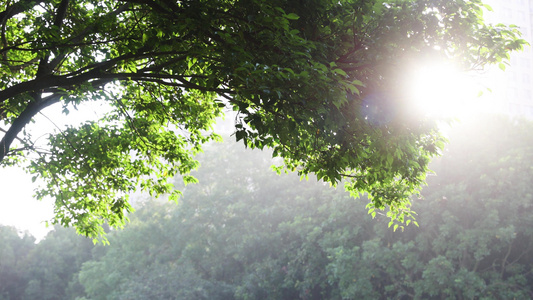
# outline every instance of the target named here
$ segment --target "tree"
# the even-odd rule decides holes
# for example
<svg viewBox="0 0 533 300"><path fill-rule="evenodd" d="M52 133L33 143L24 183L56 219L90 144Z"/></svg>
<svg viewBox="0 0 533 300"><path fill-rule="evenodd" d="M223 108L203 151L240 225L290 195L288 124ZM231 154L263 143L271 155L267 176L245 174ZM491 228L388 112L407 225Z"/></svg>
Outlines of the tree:
<svg viewBox="0 0 533 300"><path fill-rule="evenodd" d="M345 178L347 189L355 195L368 191L375 209L389 208L391 218L403 221L409 214L409 197L424 181L428 162L444 145L434 120L413 113L407 96L402 94L401 78L409 62L421 57L453 60L467 70L508 59L508 51L520 49L524 43L516 29L501 25L491 26L482 22L483 5L479 0L463 1L406 0L402 1L360 0L264 1L206 0L202 1L134 0L106 1L20 0L5 3L0 13L1 41L0 117L4 134L0 142L0 163L25 165L28 171L46 182L37 192L37 198L55 197L55 223L76 227L78 231L93 237L103 233L102 223L120 226L131 209L127 194L138 188L154 194L171 193L174 199L179 194L167 180L178 173L186 174L197 166L194 156L205 142L217 138L210 130L215 118L221 115L223 106L237 111L234 136L252 148L273 148L273 155L284 159L285 167L305 175L312 174L335 185ZM42 148L25 128L39 112L51 105L61 105L67 115L70 109L88 101L106 102L112 109L105 117L50 134L47 147Z"/></svg>
<svg viewBox="0 0 533 300"><path fill-rule="evenodd" d="M110 246L96 246L106 251L102 256L84 265L80 273L80 281L85 286L89 299L297 299L309 288L316 286L315 297L322 295L321 299L330 299L328 292L318 288L326 279L319 274L305 271L320 269L326 255L321 251L312 252L314 241L306 242L306 236L317 224L326 223L324 231L337 227L355 228L346 232L344 237L356 239L358 234L349 235L354 231L364 234L357 222L366 223L370 218L364 209L364 203L356 202L340 189L331 189L323 183L315 181L299 181L297 177L288 175L278 176L274 173L262 171L271 164L268 153L246 150L234 143L210 144L199 157L202 167L193 174L200 180L200 184L183 187L183 195L178 206L159 201L149 201L132 214L130 223L122 230L109 233ZM339 222L333 222L330 209L336 208L353 221L346 223L339 218ZM285 275L281 269L288 264L290 275ZM329 236L329 243L335 243L337 236Z"/></svg>
<svg viewBox="0 0 533 300"><path fill-rule="evenodd" d="M77 296L84 295L84 290L79 282L77 277L83 263L91 259L91 251L94 245L90 239L81 237L71 228L63 228L56 225L53 230L29 252L25 258L26 268L25 273L28 283L20 286L24 289L24 296L18 299L75 299Z"/></svg>
<svg viewBox="0 0 533 300"><path fill-rule="evenodd" d="M24 292L24 288L28 282L28 278L24 262L27 255L35 246L34 244L35 239L27 233L20 237L16 229L12 227L0 225L0 299L4 300L15 299L22 299Z"/></svg>
<svg viewBox="0 0 533 300"><path fill-rule="evenodd" d="M74 230L57 227L40 242L9 227L0 227L0 299L141 299L515 299L533 298L533 280L531 254L533 250L533 193L532 179L533 143L533 123L503 118L488 117L459 126L450 135L450 143L442 157L435 160L432 167L440 174L430 178L423 192L424 198L413 201L413 207L419 214L420 227L409 226L403 231L390 231L382 225L389 220L381 214L372 221L362 201L356 201L340 189L332 189L318 180L301 181L295 176L262 172L271 164L270 153L247 150L235 143L210 143L198 158L203 167L193 173L202 183L183 187L183 198L177 206L162 200L149 200L139 205L124 230L115 230L108 234L111 246L93 245L90 240L76 235Z"/></svg>
<svg viewBox="0 0 533 300"><path fill-rule="evenodd" d="M270 162L267 153L245 150L228 143L208 145L199 159L203 167L193 174L200 179L200 184L185 187L179 205L157 201L147 202L132 215L132 220L125 229L110 233L111 246L96 246L105 252L84 265L79 277L90 299L417 299L530 299L533 295L533 283L531 253L533 249L533 188L530 184L533 174L530 162L533 158L531 132L533 123L492 117L459 126L450 136L450 144L433 166L439 173L428 181L429 186L422 191L424 198L414 201L413 207L419 214L420 227L409 226L403 231L392 231L383 226L388 221L386 216L379 215L372 221L361 201L355 201L340 189L331 189L323 183L309 180L300 182L293 176L261 172Z"/></svg>
<svg viewBox="0 0 533 300"><path fill-rule="evenodd" d="M84 290L78 280L77 275L81 268L82 263L91 259L91 250L94 246L90 239L81 237L71 228L56 227L39 243L35 245L35 238L27 233L22 234L12 227L0 226L0 299L4 300L17 299L72 299L84 294Z"/></svg>

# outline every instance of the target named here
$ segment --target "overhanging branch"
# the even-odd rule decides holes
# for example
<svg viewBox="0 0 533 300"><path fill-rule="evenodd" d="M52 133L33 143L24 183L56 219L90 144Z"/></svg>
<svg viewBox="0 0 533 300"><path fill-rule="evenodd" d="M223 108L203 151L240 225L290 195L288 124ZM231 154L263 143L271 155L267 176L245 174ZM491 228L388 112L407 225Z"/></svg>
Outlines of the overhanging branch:
<svg viewBox="0 0 533 300"><path fill-rule="evenodd" d="M31 102L21 114L15 119L10 127L6 132L4 136L0 142L0 161L2 161L7 154L12 143L17 137L18 133L28 124L35 115L43 109L51 105L60 101L61 96L57 95L52 95L47 97L43 98L38 101Z"/></svg>
<svg viewBox="0 0 533 300"><path fill-rule="evenodd" d="M34 6L43 2L45 1L26 0L22 0L9 6L2 12L0 14L0 24L5 24L6 21L12 17L18 14L30 9Z"/></svg>

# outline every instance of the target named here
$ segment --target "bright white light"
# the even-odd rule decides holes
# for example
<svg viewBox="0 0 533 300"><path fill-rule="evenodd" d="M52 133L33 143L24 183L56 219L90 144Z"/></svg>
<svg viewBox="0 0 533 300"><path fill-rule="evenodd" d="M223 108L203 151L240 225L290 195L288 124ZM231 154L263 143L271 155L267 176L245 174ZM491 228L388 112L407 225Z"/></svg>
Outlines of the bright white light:
<svg viewBox="0 0 533 300"><path fill-rule="evenodd" d="M52 228L46 227L44 221L51 220L53 216L53 203L52 199L46 199L42 201L38 201L33 198L33 191L34 185L31 180L31 176L29 176L22 170L16 167L0 168L0 190L2 190L2 197L0 197L0 225L14 226L19 230L24 231L28 231L40 241Z"/></svg>
<svg viewBox="0 0 533 300"><path fill-rule="evenodd" d="M472 75L460 71L451 64L439 63L429 63L417 67L413 67L412 75L407 78L409 87L408 91L409 97L414 103L416 110L425 115L432 117L455 117L464 116L472 113L477 109L475 103L482 88L474 79Z"/></svg>

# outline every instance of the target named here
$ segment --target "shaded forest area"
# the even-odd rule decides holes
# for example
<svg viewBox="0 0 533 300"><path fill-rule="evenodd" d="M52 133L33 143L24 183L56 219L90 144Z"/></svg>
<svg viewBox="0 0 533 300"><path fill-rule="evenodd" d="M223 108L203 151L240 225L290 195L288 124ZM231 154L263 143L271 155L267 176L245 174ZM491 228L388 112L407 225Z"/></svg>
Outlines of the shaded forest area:
<svg viewBox="0 0 533 300"><path fill-rule="evenodd" d="M395 232L387 226L389 219L379 214L373 220L367 212L365 199L353 199L341 188L335 189L316 181L301 181L293 174L279 176L267 169L272 163L269 153L242 149L233 143L210 144L200 158L202 166L195 175L201 183L185 186L178 205L160 200L137 201L137 210L124 230L110 231L108 246L93 245L92 241L76 235L72 229L56 228L38 245L30 235L20 236L13 227L0 227L0 299L413 299L533 299L533 164L533 123L488 116L477 121L456 126L443 156L432 164L437 176L430 176L422 198L413 200L413 210L417 212L418 228L412 224Z"/></svg>

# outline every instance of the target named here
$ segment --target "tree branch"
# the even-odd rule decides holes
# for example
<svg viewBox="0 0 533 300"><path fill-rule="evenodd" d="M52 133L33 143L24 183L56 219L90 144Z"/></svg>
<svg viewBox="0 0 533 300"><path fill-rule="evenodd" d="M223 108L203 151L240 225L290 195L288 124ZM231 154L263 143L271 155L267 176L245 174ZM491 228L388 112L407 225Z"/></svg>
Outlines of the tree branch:
<svg viewBox="0 0 533 300"><path fill-rule="evenodd" d="M57 57L53 60L53 64L48 62L50 57L50 51L45 56L41 58L37 71L36 78L42 77L51 74L56 65L64 58L64 54ZM59 34L61 28L66 14L69 3L69 0L62 0L59 5L57 9L56 14L53 25L57 28L54 29L57 30Z"/></svg>
<svg viewBox="0 0 533 300"><path fill-rule="evenodd" d="M5 22L13 16L30 9L34 6L43 2L45 1L41 0L39 1L31 0L22 0L20 1L7 7L4 11L0 13L0 24L5 24Z"/></svg>
<svg viewBox="0 0 533 300"><path fill-rule="evenodd" d="M68 44L64 44L56 46L55 45L54 49L64 48L62 49L70 49L74 47L89 45L95 45L105 43L109 43L112 41L122 40L120 39L110 40L98 42L84 43L80 42L96 28L95 24L98 20L86 27L78 34L75 36L67 39ZM68 53L68 51L64 51L63 53L57 54L55 58L50 62L48 68L52 71L61 63ZM104 16L104 17L115 16L121 13L129 7L129 3L121 6L115 10ZM62 5L64 1L68 7L68 0L63 0ZM58 15L61 8L61 4L59 9L58 7ZM64 14L62 17L64 18Z"/></svg>
<svg viewBox="0 0 533 300"><path fill-rule="evenodd" d="M158 13L168 14L172 14L172 11L170 11L161 6L154 1L152 0L119 0L122 2L130 3L143 4L148 6Z"/></svg>
<svg viewBox="0 0 533 300"><path fill-rule="evenodd" d="M61 97L58 95L52 95L42 99L38 101L31 102L18 117L14 120L12 124L5 134L0 143L0 161L2 161L7 154L12 143L17 137L18 133L28 124L35 115L43 109L51 105L60 101Z"/></svg>

